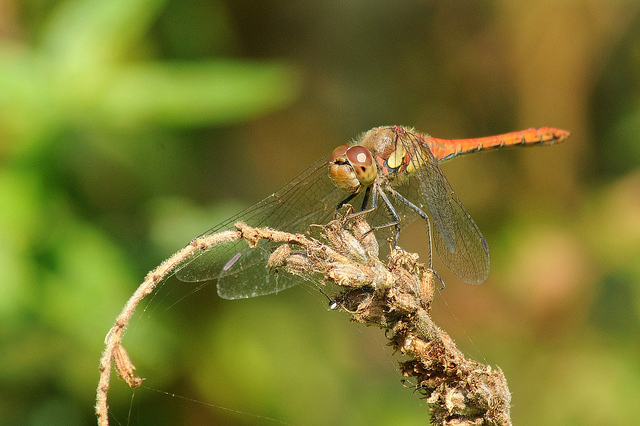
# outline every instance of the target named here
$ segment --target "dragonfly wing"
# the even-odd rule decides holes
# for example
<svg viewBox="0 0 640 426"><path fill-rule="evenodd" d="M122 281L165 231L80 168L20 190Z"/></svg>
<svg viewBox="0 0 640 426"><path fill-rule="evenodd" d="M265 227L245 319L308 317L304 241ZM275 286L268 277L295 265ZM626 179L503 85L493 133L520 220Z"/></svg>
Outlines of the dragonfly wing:
<svg viewBox="0 0 640 426"><path fill-rule="evenodd" d="M284 290L297 284L298 280L289 274L281 271L270 271L266 266L271 254L279 244L268 241L262 239L255 248L249 248L244 240L236 242L235 247L229 247L229 252L237 252L234 256L229 259L218 275L218 294L224 299L235 299L252 297L274 293Z"/></svg>
<svg viewBox="0 0 640 426"><path fill-rule="evenodd" d="M434 245L439 256L442 260L460 279L469 284L481 284L487 279L490 266L488 244L478 227L455 194L451 193L449 204L445 209L450 210L445 214L455 217L454 235L455 251L451 252L440 232L436 232L434 236Z"/></svg>
<svg viewBox="0 0 640 426"><path fill-rule="evenodd" d="M486 280L489 270L489 256L488 245L480 230L455 194L450 184L438 165L429 148L420 143L415 136L408 134L409 138L404 141L407 152L412 152L415 157L413 161L416 170L415 174L421 186L420 197L429 210L436 232L432 233L433 240L437 253L445 265L449 268L463 281L469 284L480 284Z"/></svg>
<svg viewBox="0 0 640 426"><path fill-rule="evenodd" d="M207 231L203 236L211 235L225 230L233 229L236 222L244 222L253 227L267 227L292 233L305 232L310 224L324 224L332 217L337 205L346 196L332 182L328 175L328 156L313 164L277 192ZM245 241L234 241L213 246L209 250L196 254L179 266L176 275L181 281L194 282L217 280L219 295L224 298L233 299L252 297L277 292L297 284L298 280L286 273L269 271L266 267L269 257L277 244L262 240L257 247L250 249Z"/></svg>

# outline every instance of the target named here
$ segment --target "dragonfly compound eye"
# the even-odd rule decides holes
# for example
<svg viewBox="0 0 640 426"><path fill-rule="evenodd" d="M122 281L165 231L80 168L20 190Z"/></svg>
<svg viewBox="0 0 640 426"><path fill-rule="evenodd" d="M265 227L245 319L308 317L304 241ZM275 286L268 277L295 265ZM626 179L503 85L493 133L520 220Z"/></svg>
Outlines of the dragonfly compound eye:
<svg viewBox="0 0 640 426"><path fill-rule="evenodd" d="M362 146L353 146L346 151L346 156L354 171L360 183L365 187L370 186L375 180L377 176L377 168L373 160L373 158L369 150Z"/></svg>
<svg viewBox="0 0 640 426"><path fill-rule="evenodd" d="M368 150L360 146L350 147L347 145L342 145L334 150L330 158L330 168L329 175L336 186L349 193L355 194L360 191L362 187L369 186L375 179L377 171L371 155ZM374 169L373 178L371 178L371 169Z"/></svg>
<svg viewBox="0 0 640 426"><path fill-rule="evenodd" d="M330 158L330 162L333 163L337 161L340 162L346 162L346 152L349 148L349 145L344 144L337 147L332 153Z"/></svg>

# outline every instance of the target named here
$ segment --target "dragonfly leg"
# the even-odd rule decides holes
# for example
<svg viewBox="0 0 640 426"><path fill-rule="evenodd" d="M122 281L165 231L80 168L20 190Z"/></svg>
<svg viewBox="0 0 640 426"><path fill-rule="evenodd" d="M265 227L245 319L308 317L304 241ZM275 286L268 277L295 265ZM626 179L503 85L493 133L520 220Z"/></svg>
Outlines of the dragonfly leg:
<svg viewBox="0 0 640 426"><path fill-rule="evenodd" d="M384 188L396 198L420 216L426 222L427 226L427 231L429 243L429 268L432 269L432 247L433 249L432 241L431 228L430 221L426 213L422 209L411 202L404 197L399 193L389 186Z"/></svg>
<svg viewBox="0 0 640 426"><path fill-rule="evenodd" d="M347 216L346 220L350 220L356 217L367 214L377 209L377 195L378 191L376 185L373 185L366 188L365 194L363 198L363 202L361 208L361 210L348 216ZM347 202L356 196L358 194L353 194L348 197L342 202L339 204L338 209ZM371 197L371 207L366 208L366 204L368 203L369 197Z"/></svg>
<svg viewBox="0 0 640 426"><path fill-rule="evenodd" d="M400 218L398 214L387 196L383 190L379 191L381 197L384 202L388 212L393 217L393 221L387 224L377 226L373 229L379 229L391 226L395 226L395 231L394 242L393 247L396 247L399 236L400 230Z"/></svg>
<svg viewBox="0 0 640 426"><path fill-rule="evenodd" d="M338 204L335 210L334 218L337 217L337 214L340 209L341 208L347 203L357 196L357 193L353 194L351 194L343 200Z"/></svg>
<svg viewBox="0 0 640 426"><path fill-rule="evenodd" d="M346 220L350 220L356 217L373 211L377 208L376 201L376 193L375 189L371 208L367 209L367 205L371 192L371 186L366 188L361 207L360 211L347 215ZM358 193L350 195L340 202L336 208L334 218L336 217L339 210L347 203L358 195Z"/></svg>
<svg viewBox="0 0 640 426"><path fill-rule="evenodd" d="M387 210L392 217L392 221L386 224L372 227L365 235L376 230L392 226L395 227L394 247L397 246L397 242L400 230L400 218L387 196L377 183L367 187L363 198L363 202L360 211L350 215L345 219L350 220L356 217L367 214L376 210L378 206L377 204L378 193L382 199ZM345 203L352 199L355 195L351 195L338 206L340 207ZM367 209L367 203L369 202L369 198L371 198L371 206Z"/></svg>
<svg viewBox="0 0 640 426"><path fill-rule="evenodd" d="M377 209L377 199L379 194L382 199L387 210L394 220L386 224L372 227L365 235L376 230L392 226L396 227L396 231L394 239L394 247L397 246L397 242L400 230L400 218L389 199L381 188L377 184L371 185L373 186L368 187L365 193L361 211L348 216L347 219L350 220L358 216L370 213ZM366 206L369 197L371 197L371 205L368 209Z"/></svg>
<svg viewBox="0 0 640 426"><path fill-rule="evenodd" d="M350 215L346 217L346 220L350 220L362 215L365 215L374 211L377 209L377 201L378 193L382 194L382 191L379 189L377 183L366 188L361 207L361 210ZM353 194L348 197L342 202L339 204L338 208L339 208L358 194ZM389 226L395 225L395 221L391 223L386 225L376 227L373 229L383 228ZM394 209L392 214L394 216L394 220L399 220L396 213ZM367 208L368 201L371 197L371 206ZM391 205L387 204L387 206L392 208ZM388 199L384 201L388 203Z"/></svg>
<svg viewBox="0 0 640 426"><path fill-rule="evenodd" d="M431 271L435 277L439 280L442 285L442 288L439 290L444 290L446 286L444 281L443 280L436 272L433 268L430 268Z"/></svg>
<svg viewBox="0 0 640 426"><path fill-rule="evenodd" d="M359 211L365 211L371 192L371 186L370 186L366 188L361 207L361 210ZM372 202L375 203L375 201Z"/></svg>

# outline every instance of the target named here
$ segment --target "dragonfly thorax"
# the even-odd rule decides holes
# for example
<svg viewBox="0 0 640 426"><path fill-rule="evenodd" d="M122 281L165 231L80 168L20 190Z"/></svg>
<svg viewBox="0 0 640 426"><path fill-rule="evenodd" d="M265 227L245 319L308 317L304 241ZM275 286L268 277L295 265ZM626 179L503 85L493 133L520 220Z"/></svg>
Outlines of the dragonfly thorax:
<svg viewBox="0 0 640 426"><path fill-rule="evenodd" d="M385 126L372 129L364 134L358 142L370 152L377 164L379 180L381 184L385 182L395 186L402 184L423 162L423 155L414 155L414 151L419 151L426 143L421 135L409 129L399 126Z"/></svg>
<svg viewBox="0 0 640 426"><path fill-rule="evenodd" d="M330 164L329 175L336 186L349 193L356 194L363 188L369 187L375 180L377 176L377 167L369 150L359 145L354 146L342 145L334 150L330 158Z"/></svg>

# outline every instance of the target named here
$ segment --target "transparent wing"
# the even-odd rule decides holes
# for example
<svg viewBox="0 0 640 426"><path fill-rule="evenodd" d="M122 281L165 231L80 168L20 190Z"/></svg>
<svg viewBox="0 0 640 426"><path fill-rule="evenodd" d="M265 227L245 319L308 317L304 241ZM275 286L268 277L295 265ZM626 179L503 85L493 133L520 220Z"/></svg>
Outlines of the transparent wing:
<svg viewBox="0 0 640 426"><path fill-rule="evenodd" d="M436 232L432 232L434 245L441 260L449 268L463 281L469 284L479 284L485 281L488 275L490 262L489 257L488 245L480 230L455 194L451 186L428 147L422 144L415 135L407 132L400 139L405 146L406 152L411 152L414 157L413 161L416 171L412 174L419 182L421 190L415 192L409 200L415 203L422 208L426 206L431 214L431 218Z"/></svg>
<svg viewBox="0 0 640 426"><path fill-rule="evenodd" d="M234 228L235 223L241 221L253 227L269 227L279 230L294 233L306 231L310 224L325 224L332 218L336 207L347 195L335 186L328 175L328 155L309 167L277 192L207 231L203 236ZM301 279L283 272L270 272L266 267L267 261L276 244L266 241L261 241L256 248L249 249L245 241L236 241L215 246L186 260L183 265L179 266L176 275L181 281L192 282L217 280L218 293L222 298L231 299L253 297L277 292L296 285Z"/></svg>

